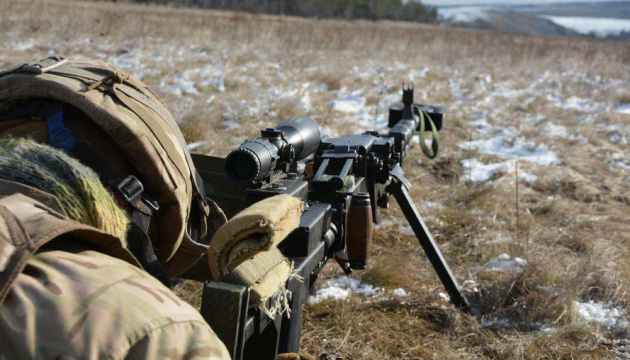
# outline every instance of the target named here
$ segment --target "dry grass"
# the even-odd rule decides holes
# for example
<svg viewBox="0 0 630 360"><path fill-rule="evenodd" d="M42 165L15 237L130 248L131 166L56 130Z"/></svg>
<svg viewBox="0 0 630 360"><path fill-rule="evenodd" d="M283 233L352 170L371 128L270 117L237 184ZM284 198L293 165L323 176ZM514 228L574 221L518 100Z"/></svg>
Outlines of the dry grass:
<svg viewBox="0 0 630 360"><path fill-rule="evenodd" d="M158 92L174 114L189 142L205 141L195 151L224 155L245 137L256 137L258 130L289 116L310 114L329 134L355 133L370 125L373 111L385 112L384 97L397 91L400 81L428 66L430 71L416 78L418 100L447 105L447 122L442 137L442 153L436 161L426 161L415 146L404 168L413 185L412 196L420 207L458 278L473 280L478 290L473 296L486 315L480 320L461 314L440 298L441 286L413 237L403 230L400 210L395 206L384 212L388 224L376 230L373 261L365 272L356 274L362 281L387 289L403 288L412 294L402 301L374 301L357 296L345 301L328 301L305 307L303 350L326 359L610 359L623 348L615 340L629 337L623 328L609 328L581 321L574 312L574 301L593 301L628 308L630 224L628 171L610 166L615 154L629 154L628 141L616 140L615 131L623 135L630 118L612 111L598 113L593 123L579 120L586 114L553 106L542 96L517 95L511 98L494 95L494 105L484 105L484 96L465 101L453 95L451 81L459 81L459 89L490 96L496 84L508 84L520 90L548 75L545 86L565 98L573 96L610 104L630 102L630 43L568 38L528 37L391 22L317 20L105 3L36 2L38 11L32 11L33 1L0 1L0 31L6 41L0 42L0 66L58 51L74 58L100 58L132 71ZM539 177L533 182L519 181L519 213L516 209L514 171L506 167L494 175L494 183L470 183L470 174L460 161L473 157L492 164L498 157L460 145L478 138L470 116L486 111L485 118L495 126L514 127L520 137L551 145L562 162L553 166L518 165ZM369 112L364 123L334 109L331 102L340 95L362 90ZM487 271L483 265L501 253L524 257L530 266L516 274ZM581 137L548 137L543 125L551 120ZM182 283L177 290L193 304L200 286ZM324 276L339 276L339 271L330 265ZM423 207L428 203L440 203L440 207ZM492 77L492 83L484 85L483 78ZM223 87L212 82L218 77Z"/></svg>

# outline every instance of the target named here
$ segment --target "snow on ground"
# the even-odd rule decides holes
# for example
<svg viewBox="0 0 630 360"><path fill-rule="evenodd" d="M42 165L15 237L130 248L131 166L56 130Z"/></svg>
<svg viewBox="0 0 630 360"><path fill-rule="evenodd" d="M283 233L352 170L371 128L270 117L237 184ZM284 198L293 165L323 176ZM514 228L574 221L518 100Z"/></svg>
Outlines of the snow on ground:
<svg viewBox="0 0 630 360"><path fill-rule="evenodd" d="M460 161L465 170L465 173L461 180L479 183L486 182L494 178L503 173L514 173L516 168L515 161L506 161L497 163L485 164L474 158L471 158ZM527 183L535 183L539 178L537 175L523 171L519 171L519 180L523 181Z"/></svg>
<svg viewBox="0 0 630 360"><path fill-rule="evenodd" d="M473 6L462 6L460 7L450 7L440 8L439 14L442 19L448 20L455 23L473 23L479 20L488 20L491 14L489 12L490 8L481 7Z"/></svg>
<svg viewBox="0 0 630 360"><path fill-rule="evenodd" d="M528 267L529 263L525 260L519 257L515 257L512 259L509 254L504 253L491 260L484 265L484 269L492 271L511 272L517 273L522 271Z"/></svg>
<svg viewBox="0 0 630 360"><path fill-rule="evenodd" d="M615 111L619 113L624 114L630 115L630 103L621 103L623 104L619 104L615 107Z"/></svg>
<svg viewBox="0 0 630 360"><path fill-rule="evenodd" d="M581 132L594 124L597 129L610 133L609 140L622 144L627 137L623 130L607 130L600 120L614 111L618 113L630 113L630 104L616 104L604 101L603 93L614 93L615 89L623 85L614 79L604 80L600 77L569 71L558 73L544 72L531 81L519 82L513 79L495 78L488 74L463 75L455 71L449 77L449 85L452 101L446 112L451 116L467 119L464 126L470 133L469 140L458 145L467 155L461 163L465 169L462 181L485 182L500 178L505 174L513 173L514 161L519 161L527 172L519 171L521 179L533 183L536 179L531 171L537 167L562 164L563 160L556 150L556 142L561 141L578 141L585 144L589 141ZM571 91L572 86L588 87L589 91L585 91L578 96ZM547 113L565 113L568 120L555 118L551 119ZM545 110L532 113L532 103Z"/></svg>
<svg viewBox="0 0 630 360"><path fill-rule="evenodd" d="M557 99L552 96L548 96L549 101L550 100L558 106L566 110L573 110L582 112L587 113L595 113L602 112L606 110L606 105L598 102L595 102L590 99L581 98L576 96L572 96L568 98L564 99Z"/></svg>
<svg viewBox="0 0 630 360"><path fill-rule="evenodd" d="M630 20L624 19L609 18L589 17L548 16L541 16L559 25L585 35L595 34L597 37L615 36L625 32L630 32Z"/></svg>
<svg viewBox="0 0 630 360"><path fill-rule="evenodd" d="M470 158L461 161L462 166L466 169L466 173L462 180L474 182L487 182L497 174L506 168L509 162L505 162L490 164L485 164L474 158Z"/></svg>
<svg viewBox="0 0 630 360"><path fill-rule="evenodd" d="M190 151L192 151L202 146L214 143L214 141L212 140L206 140L208 141L203 141L195 142L187 144L187 149Z"/></svg>
<svg viewBox="0 0 630 360"><path fill-rule="evenodd" d="M630 324L622 319L626 312L625 308L613 306L611 303L601 303L592 301L582 302L574 301L573 304L576 316L582 321L590 323L594 323L607 328L625 329Z"/></svg>
<svg viewBox="0 0 630 360"><path fill-rule="evenodd" d="M361 283L360 280L344 276L326 280L321 284L319 289L316 291L315 295L310 297L308 301L309 304L315 304L329 299L336 300L344 300L348 298L353 294L368 296L377 294L383 290L366 283Z"/></svg>
<svg viewBox="0 0 630 360"><path fill-rule="evenodd" d="M315 294L308 299L308 304L316 304L326 300L346 300L354 295L379 301L388 301L395 300L401 302L410 295L406 290L399 288L389 291L379 288L367 283L362 283L359 279L351 278L347 276L342 276L323 281L320 285Z"/></svg>
<svg viewBox="0 0 630 360"><path fill-rule="evenodd" d="M526 161L536 165L551 165L559 163L557 155L544 144L538 144L535 142L515 135L519 133L511 127L497 130L487 138L463 143L461 147L465 149L474 149L484 154L495 155L505 159L518 159Z"/></svg>
<svg viewBox="0 0 630 360"><path fill-rule="evenodd" d="M333 101L333 109L341 112L348 113L357 113L364 108L366 103L366 99L362 96L360 91L359 91L341 97Z"/></svg>

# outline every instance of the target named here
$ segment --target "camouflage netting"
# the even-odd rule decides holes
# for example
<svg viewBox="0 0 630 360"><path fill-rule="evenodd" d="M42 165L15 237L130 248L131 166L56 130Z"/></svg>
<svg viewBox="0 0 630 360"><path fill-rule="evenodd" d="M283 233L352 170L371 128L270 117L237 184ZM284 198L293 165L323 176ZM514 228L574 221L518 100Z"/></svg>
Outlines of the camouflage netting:
<svg viewBox="0 0 630 360"><path fill-rule="evenodd" d="M58 198L67 214L72 219L81 223L92 226L111 233L122 239L126 238L127 227L129 220L125 212L117 206L111 194L104 188L96 174L90 169L61 151L46 145L40 144L30 140L14 138L0 139L0 178L28 185L52 194Z"/></svg>

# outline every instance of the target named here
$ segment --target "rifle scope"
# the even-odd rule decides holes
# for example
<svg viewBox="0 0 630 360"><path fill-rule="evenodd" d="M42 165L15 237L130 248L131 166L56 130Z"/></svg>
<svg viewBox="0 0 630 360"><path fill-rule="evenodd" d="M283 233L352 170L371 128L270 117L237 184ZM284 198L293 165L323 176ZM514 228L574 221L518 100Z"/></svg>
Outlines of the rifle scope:
<svg viewBox="0 0 630 360"><path fill-rule="evenodd" d="M257 182L267 179L277 170L288 171L288 167L292 162L301 160L316 152L320 142L320 134L319 127L312 119L305 117L293 117L279 123L273 128L268 128L261 131L261 137L253 140L247 140L228 155L225 161L226 173L231 180L238 183Z"/></svg>

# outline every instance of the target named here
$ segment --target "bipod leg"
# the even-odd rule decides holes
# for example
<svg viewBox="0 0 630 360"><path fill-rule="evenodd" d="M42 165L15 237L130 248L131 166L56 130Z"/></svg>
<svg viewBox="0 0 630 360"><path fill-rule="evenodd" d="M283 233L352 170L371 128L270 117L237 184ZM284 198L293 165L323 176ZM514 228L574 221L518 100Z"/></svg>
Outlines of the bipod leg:
<svg viewBox="0 0 630 360"><path fill-rule="evenodd" d="M400 181L396 181L390 185L391 193L393 194L402 210L409 224L413 230L418 240L449 295L452 303L467 313L471 313L471 309L467 300L460 291L459 286L448 265L444 257L417 209L414 204L406 187Z"/></svg>

